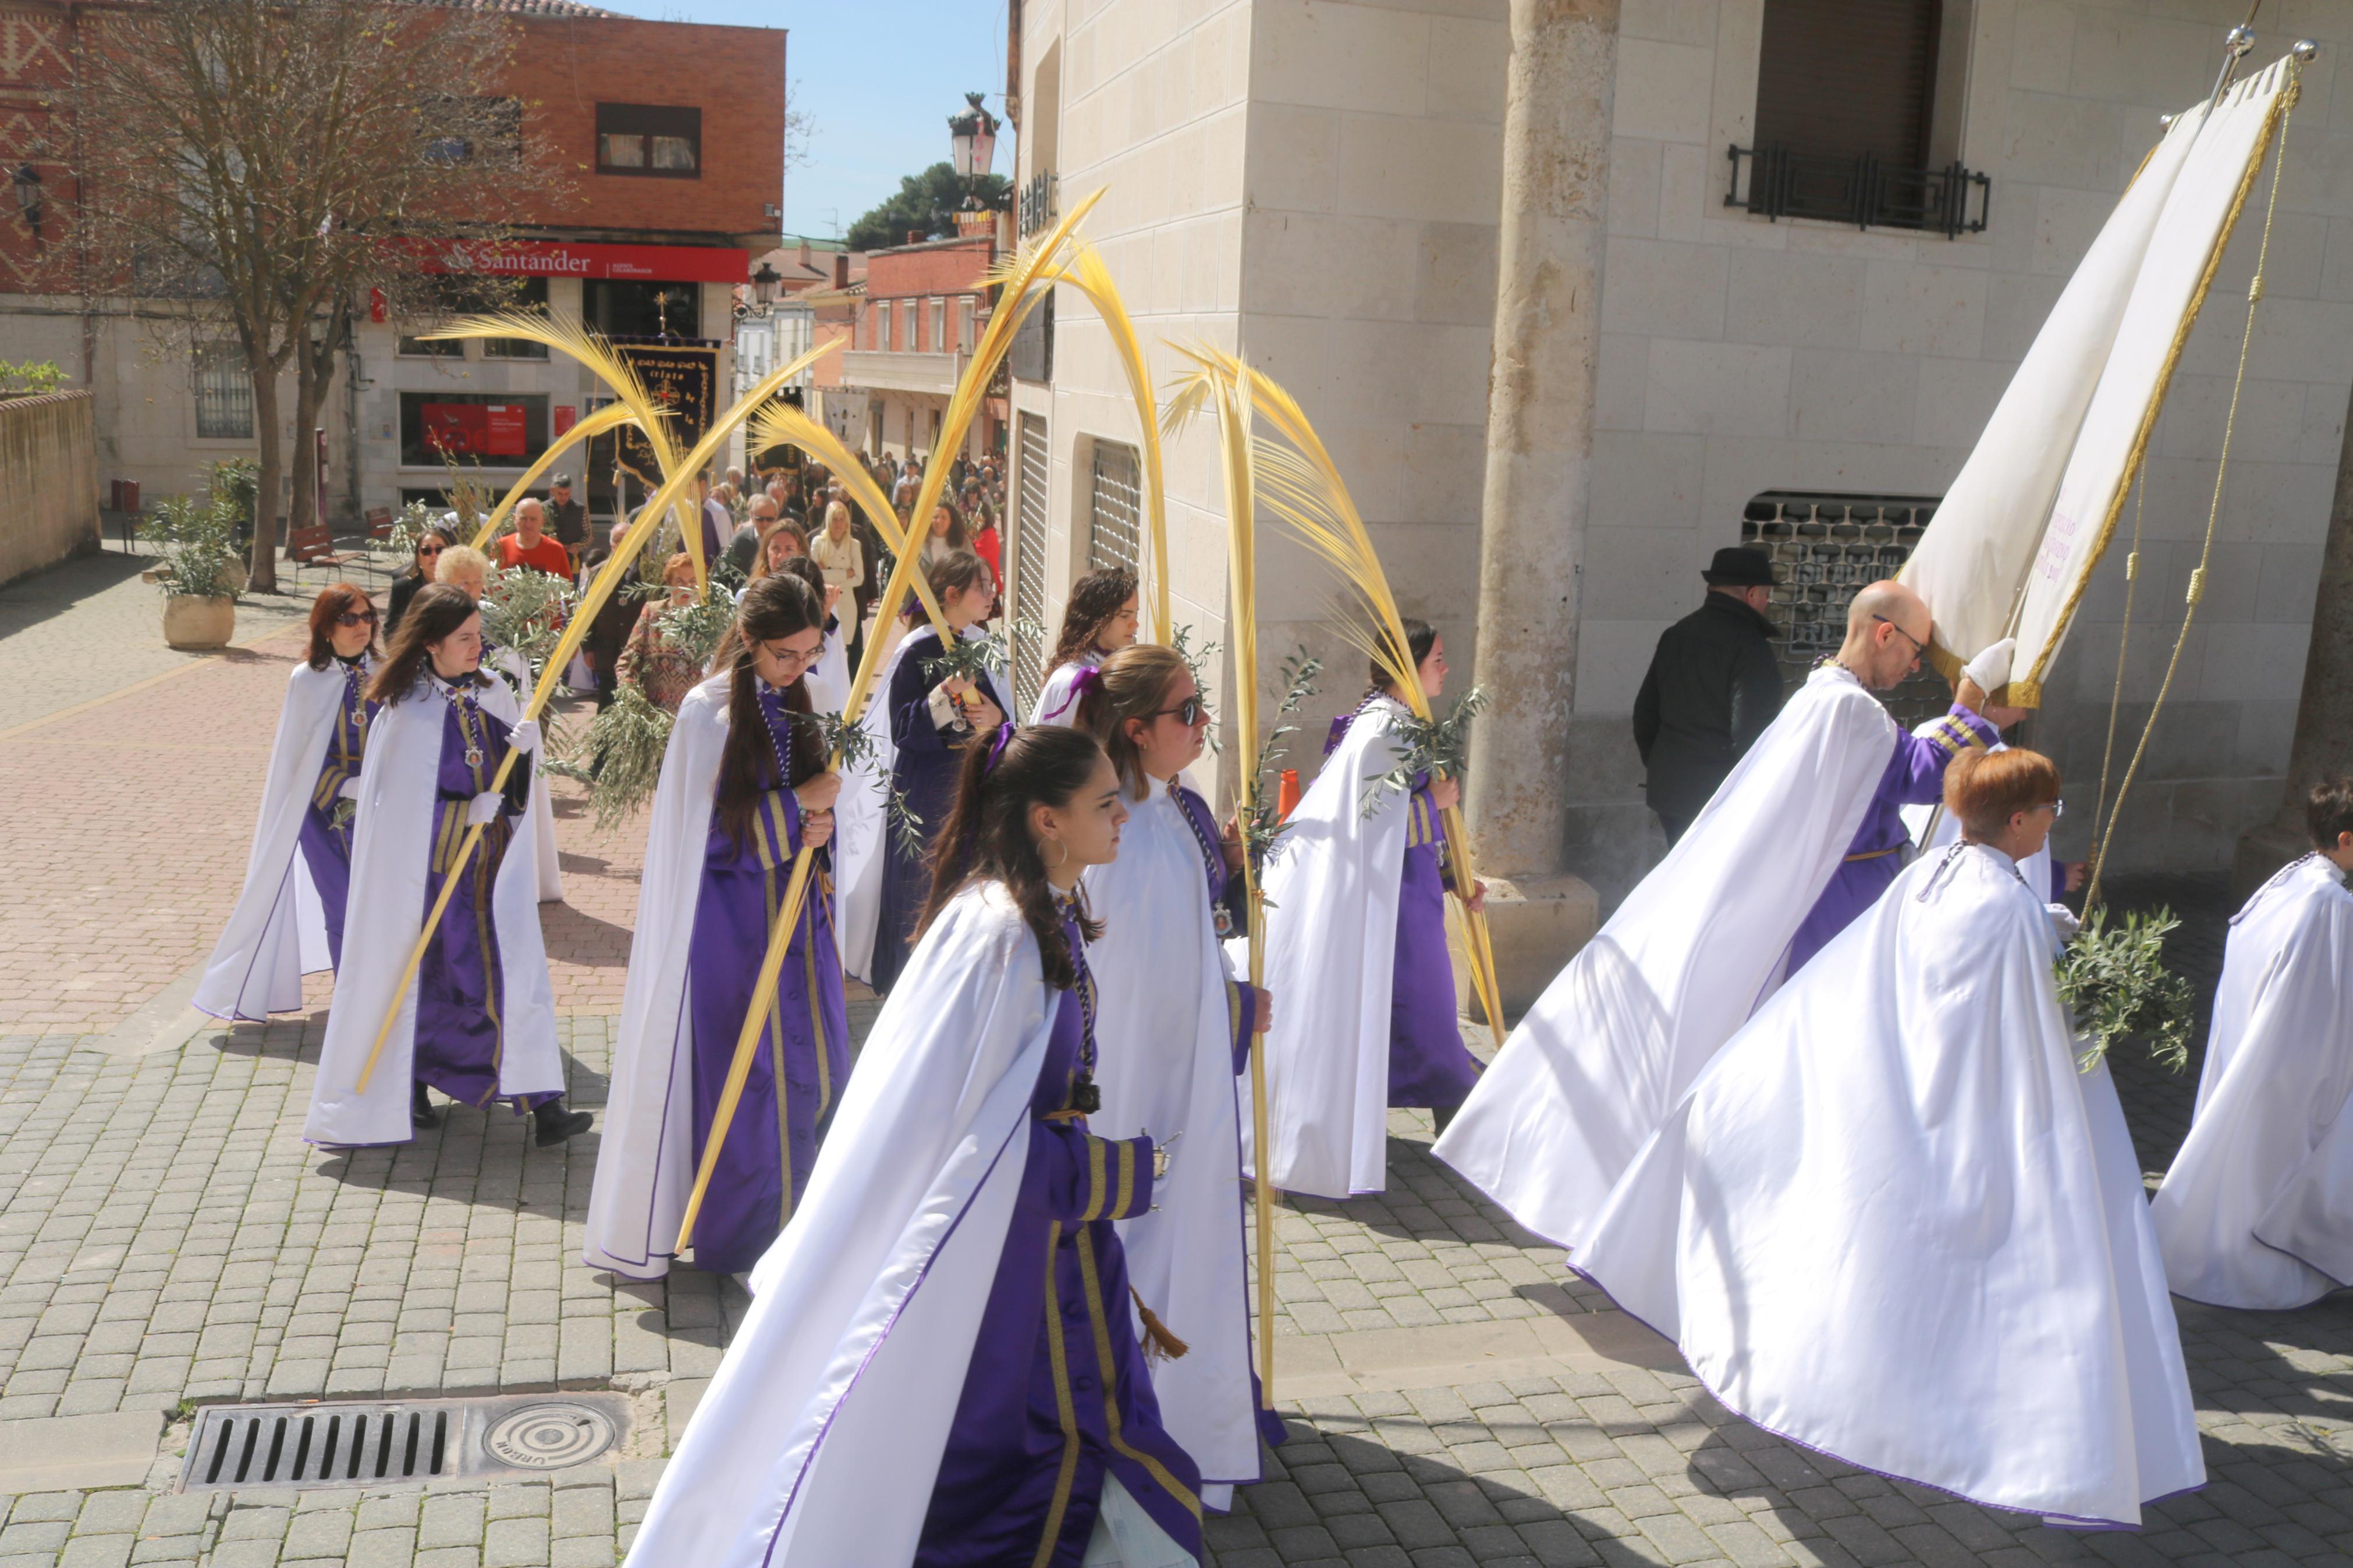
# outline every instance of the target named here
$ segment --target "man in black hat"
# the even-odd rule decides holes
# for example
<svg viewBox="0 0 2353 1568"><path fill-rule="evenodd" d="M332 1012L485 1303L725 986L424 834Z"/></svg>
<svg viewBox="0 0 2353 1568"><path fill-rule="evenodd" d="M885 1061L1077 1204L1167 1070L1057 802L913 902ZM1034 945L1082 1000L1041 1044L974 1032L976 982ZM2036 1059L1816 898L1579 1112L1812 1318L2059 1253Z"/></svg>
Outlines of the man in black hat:
<svg viewBox="0 0 2353 1568"><path fill-rule="evenodd" d="M1703 577L1709 588L1702 606L1662 633L1636 700L1632 720L1636 742L1647 768L1646 794L1672 846L1746 751L1778 714L1783 700L1782 678L1769 638L1771 625L1764 614L1774 581L1769 561L1760 551L1734 547L1718 550Z"/></svg>

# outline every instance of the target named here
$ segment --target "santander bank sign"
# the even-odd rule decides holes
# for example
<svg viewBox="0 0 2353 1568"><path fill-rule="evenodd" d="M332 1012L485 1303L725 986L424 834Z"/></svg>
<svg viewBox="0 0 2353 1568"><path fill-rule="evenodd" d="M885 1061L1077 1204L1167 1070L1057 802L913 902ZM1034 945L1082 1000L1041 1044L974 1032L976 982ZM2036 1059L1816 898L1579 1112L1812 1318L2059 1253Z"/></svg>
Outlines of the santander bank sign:
<svg viewBox="0 0 2353 1568"><path fill-rule="evenodd" d="M749 275L749 251L737 247L652 246L528 241L489 243L436 242L427 247L423 271L479 276L547 277L676 282L743 283Z"/></svg>

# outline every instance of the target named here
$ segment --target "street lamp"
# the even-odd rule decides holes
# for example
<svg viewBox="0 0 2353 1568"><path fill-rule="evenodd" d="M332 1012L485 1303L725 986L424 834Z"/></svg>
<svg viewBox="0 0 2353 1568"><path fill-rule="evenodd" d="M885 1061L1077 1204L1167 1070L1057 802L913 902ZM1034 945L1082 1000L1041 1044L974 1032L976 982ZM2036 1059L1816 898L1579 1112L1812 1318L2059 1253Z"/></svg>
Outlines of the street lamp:
<svg viewBox="0 0 2353 1568"><path fill-rule="evenodd" d="M754 301L763 311L775 304L779 295L783 277L764 258L758 270L752 275L750 279Z"/></svg>
<svg viewBox="0 0 2353 1568"><path fill-rule="evenodd" d="M948 118L954 151L954 166L958 175L967 181L991 172L995 138L1002 122L984 107L982 92L966 92L967 109Z"/></svg>
<svg viewBox="0 0 2353 1568"><path fill-rule="evenodd" d="M41 226L44 214L41 177L29 163L22 163L12 176L13 190L18 209L37 242L43 238Z"/></svg>

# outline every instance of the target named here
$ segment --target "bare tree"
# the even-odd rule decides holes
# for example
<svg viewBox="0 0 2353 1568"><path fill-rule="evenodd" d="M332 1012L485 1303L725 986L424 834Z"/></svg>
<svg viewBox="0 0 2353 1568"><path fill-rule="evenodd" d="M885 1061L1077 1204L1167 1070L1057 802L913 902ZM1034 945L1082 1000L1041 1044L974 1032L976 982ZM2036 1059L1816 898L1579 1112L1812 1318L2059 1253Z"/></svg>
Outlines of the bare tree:
<svg viewBox="0 0 2353 1568"><path fill-rule="evenodd" d="M498 242L504 215L544 207L566 187L548 139L530 135L533 108L503 91L518 29L478 5L381 0L164 0L92 18L73 91L93 258L92 291L182 301L192 327L234 333L251 381L260 471L250 574L256 589L272 590L286 467L278 383L290 363L296 369L296 430L306 437L324 403L356 300L369 287L413 300L438 241ZM303 459L293 468L292 517L314 506L315 465Z"/></svg>

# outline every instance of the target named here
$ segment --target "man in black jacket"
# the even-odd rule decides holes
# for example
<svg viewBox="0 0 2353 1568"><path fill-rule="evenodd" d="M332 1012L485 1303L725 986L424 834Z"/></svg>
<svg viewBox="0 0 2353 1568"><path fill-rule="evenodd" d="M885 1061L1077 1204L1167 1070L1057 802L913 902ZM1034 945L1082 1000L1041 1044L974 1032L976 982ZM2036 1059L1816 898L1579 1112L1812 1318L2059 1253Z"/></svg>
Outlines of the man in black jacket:
<svg viewBox="0 0 2353 1568"><path fill-rule="evenodd" d="M1769 560L1758 551L1736 547L1719 550L1703 576L1709 588L1703 606L1662 632L1636 701L1632 719L1637 745L1647 768L1647 799L1664 827L1670 846L1678 840L1745 752L1778 715L1784 697L1780 670L1769 640L1772 626L1764 614L1774 579Z"/></svg>

